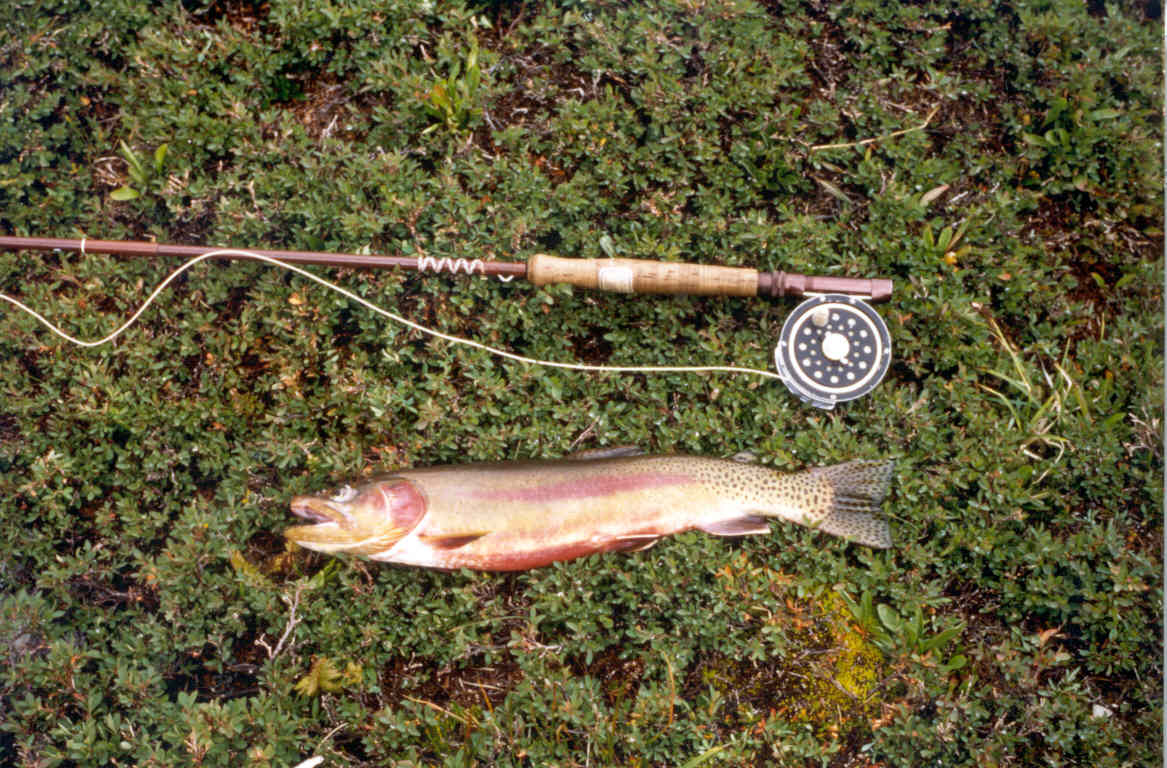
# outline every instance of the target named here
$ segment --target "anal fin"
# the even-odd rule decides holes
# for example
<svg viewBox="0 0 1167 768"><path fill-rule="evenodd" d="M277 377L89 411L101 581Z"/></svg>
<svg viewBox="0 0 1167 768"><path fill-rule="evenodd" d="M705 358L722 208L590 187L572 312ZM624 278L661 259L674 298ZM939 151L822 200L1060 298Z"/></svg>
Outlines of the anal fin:
<svg viewBox="0 0 1167 768"><path fill-rule="evenodd" d="M637 552L647 550L656 544L662 537L655 534L633 534L619 537L618 538L618 550L626 552Z"/></svg>
<svg viewBox="0 0 1167 768"><path fill-rule="evenodd" d="M754 515L745 515L704 524L697 526L699 530L713 535L730 537L770 533L770 524L766 518Z"/></svg>

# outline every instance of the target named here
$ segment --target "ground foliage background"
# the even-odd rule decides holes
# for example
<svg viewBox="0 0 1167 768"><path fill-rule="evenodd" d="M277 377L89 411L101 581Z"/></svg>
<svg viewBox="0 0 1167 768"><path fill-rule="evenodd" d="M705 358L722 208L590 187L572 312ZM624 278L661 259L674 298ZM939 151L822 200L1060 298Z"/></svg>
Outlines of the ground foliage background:
<svg viewBox="0 0 1167 768"><path fill-rule="evenodd" d="M68 346L12 310L0 315L0 763L14 765L289 765L318 754L330 765L518 765L1137 766L1161 762L1162 174L1159 2L838 2L494 3L284 0L163 3L8 0L0 15L0 232L518 260L540 250L578 257L631 256L896 279L895 299L881 310L892 328L896 362L873 395L827 414L801 404L779 385L743 377L585 375L509 364L392 326L302 280L261 265L200 264L116 344L88 352ZM889 512L899 546L876 553L776 523L772 536L737 541L683 534L639 555L595 557L522 574L432 573L284 551L287 499L393 466L563 455L574 449L633 443L654 451L726 455L749 449L783 470L859 457L899 457ZM592 362L766 365L789 302L625 297L476 279L317 270L424 323L534 356ZM81 334L96 337L120 322L174 263L2 253L0 286Z"/></svg>

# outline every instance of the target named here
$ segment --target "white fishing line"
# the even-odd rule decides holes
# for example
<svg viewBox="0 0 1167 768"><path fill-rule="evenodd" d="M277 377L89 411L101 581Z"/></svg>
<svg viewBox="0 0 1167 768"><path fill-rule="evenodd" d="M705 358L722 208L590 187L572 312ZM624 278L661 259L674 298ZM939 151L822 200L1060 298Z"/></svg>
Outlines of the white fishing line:
<svg viewBox="0 0 1167 768"><path fill-rule="evenodd" d="M219 249L193 257L175 270L158 285L140 307L119 327L101 339L87 341L74 337L22 302L1 292L0 298L30 315L55 334L70 343L83 348L93 348L112 342L136 322L143 313L172 282L182 274L202 261L223 256L239 256L276 266L295 273L339 294L379 315L412 329L449 342L482 350L499 357L527 364L589 372L622 373L719 373L756 375L772 379L780 379L780 375L766 370L731 366L624 366L596 365L551 361L528 357L497 348L469 339L452 335L427 327L387 310L344 288L299 267L261 254L239 249Z"/></svg>

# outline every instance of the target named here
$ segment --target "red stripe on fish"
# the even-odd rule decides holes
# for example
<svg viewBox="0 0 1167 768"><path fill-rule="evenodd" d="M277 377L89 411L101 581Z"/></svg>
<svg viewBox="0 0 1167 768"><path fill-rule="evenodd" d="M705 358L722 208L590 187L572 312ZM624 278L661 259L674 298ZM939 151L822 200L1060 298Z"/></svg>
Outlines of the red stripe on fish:
<svg viewBox="0 0 1167 768"><path fill-rule="evenodd" d="M643 475L611 476L598 475L530 488L483 490L473 493L474 499L504 502L545 502L569 499L581 499L673 485L691 484L695 481L689 474L641 474Z"/></svg>

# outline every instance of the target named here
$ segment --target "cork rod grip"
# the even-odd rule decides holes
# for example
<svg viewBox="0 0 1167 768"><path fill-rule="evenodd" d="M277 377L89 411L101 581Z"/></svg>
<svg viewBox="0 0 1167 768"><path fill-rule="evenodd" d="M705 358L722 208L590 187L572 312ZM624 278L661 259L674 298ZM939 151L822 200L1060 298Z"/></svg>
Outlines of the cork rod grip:
<svg viewBox="0 0 1167 768"><path fill-rule="evenodd" d="M556 283L567 283L578 287L628 293L684 294L696 295L756 296L758 288L758 272L751 268L731 267L617 258L593 260L555 257L547 254L533 254L528 261L527 279L538 286Z"/></svg>

